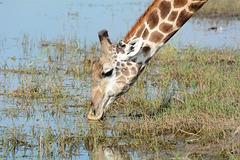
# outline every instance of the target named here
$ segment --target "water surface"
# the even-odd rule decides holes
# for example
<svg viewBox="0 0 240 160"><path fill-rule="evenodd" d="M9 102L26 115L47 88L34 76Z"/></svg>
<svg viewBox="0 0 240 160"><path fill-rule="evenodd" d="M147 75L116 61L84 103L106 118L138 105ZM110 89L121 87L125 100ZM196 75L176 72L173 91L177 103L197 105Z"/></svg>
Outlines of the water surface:
<svg viewBox="0 0 240 160"><path fill-rule="evenodd" d="M11 150L5 146L1 145L1 155L5 158L24 158L24 154L29 158L33 158L42 153L37 146L41 137L46 137L45 132L49 128L59 138L66 132L77 134L91 131L86 120L85 115L87 111L85 106L81 107L90 97L91 78L84 76L75 77L71 74L64 74L68 62L56 57L50 66L46 60L50 57L45 55L36 61L37 70L53 72L55 66L62 69L57 76L49 80L47 74L43 74L43 79L33 76L3 71L27 66L47 48L42 46L42 42L54 42L60 39L66 43L73 39L78 41L81 48L89 49L94 44L98 43L98 38L97 33L102 29L107 29L111 38L114 42L121 40L134 23L139 16L144 12L151 0L142 0L138 2L131 0L74 0L70 1L44 0L40 1L28 0L23 1L11 0L0 2L0 93L14 91L27 81L43 85L43 87L50 87L52 82L59 84L64 78L63 90L74 97L66 97L56 105L56 99L46 98L35 99L33 98L17 98L0 96L0 131L3 136L0 138L11 137L6 133L19 132L14 135L20 139L24 139L32 143L20 146L11 152L7 152ZM239 48L240 36L240 22L233 19L229 20L213 19L199 19L195 17L185 24L183 28L174 36L170 43L176 45L184 46L189 45L197 47L222 48L228 47ZM101 153L103 155L113 155L119 158L130 159L151 158L151 154L145 153L141 154L137 151L133 149L123 149L125 142L122 140L118 147L110 147L114 140L114 135L108 130L102 128L101 133L109 135L109 139L99 144L97 148L92 148L88 141L82 141L72 146L65 146L69 153L63 154L71 158L94 159ZM51 148L56 148L52 151L53 157L67 158L58 153L57 149L61 145L55 142ZM159 155L164 158L170 158L174 157L174 153L169 153L163 150ZM183 144L179 141L172 140L176 143L177 148L184 148ZM72 59L71 55L66 52L65 59ZM73 58L80 59L84 56L82 53ZM208 30L212 26L217 26L217 30ZM160 140L170 139L161 136ZM103 128L107 128L108 124L103 124ZM178 86L174 82L172 88Z"/></svg>

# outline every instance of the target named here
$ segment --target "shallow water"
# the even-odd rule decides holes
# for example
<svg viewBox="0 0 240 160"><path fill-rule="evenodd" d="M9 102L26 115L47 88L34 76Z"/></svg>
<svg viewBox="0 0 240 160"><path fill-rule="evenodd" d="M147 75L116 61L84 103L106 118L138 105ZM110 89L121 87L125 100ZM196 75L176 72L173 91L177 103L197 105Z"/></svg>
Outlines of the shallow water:
<svg viewBox="0 0 240 160"><path fill-rule="evenodd" d="M81 47L90 46L98 41L97 33L102 29L108 29L112 41L117 41L123 38L127 32L136 20L145 10L151 0L142 0L140 3L132 0L87 0L59 1L55 0L49 1L45 0L39 1L28 0L24 1L11 0L0 2L0 93L7 91L13 91L18 88L23 82L23 75L11 73L4 73L3 69L10 69L22 66L26 66L42 53L45 49L40 45L44 41L54 42L60 39L64 39L66 43L68 40L77 38ZM71 74L63 75L63 71L59 71L59 79L64 79L63 89L71 95L77 95L71 99L67 97L56 105L54 103L58 100L43 98L38 99L30 98L16 98L0 96L0 133L4 133L0 139L17 136L32 144L19 146L9 153L9 148L0 144L0 156L7 158L24 158L24 154L29 158L33 158L42 153L36 145L39 144L39 137L44 137L46 128L52 130L57 136L61 136L61 132L79 133L90 132L85 116L87 109L83 106L90 96L90 80L85 77L73 77ZM236 20L202 19L193 18L173 37L171 43L183 46L190 45L197 47L221 48L230 46L234 48L239 48L240 36L240 22ZM114 140L110 131L106 129L102 129L101 134L106 134L110 137L107 141L103 141L97 148L89 148L87 142L81 141L73 146L66 146L66 150L68 150L67 157L63 157L59 154L57 148L61 145L53 143L52 157L71 158L94 159L100 155L105 156L112 156L125 159L138 159L155 157L153 153L141 153L132 149L127 150L122 147L126 142L122 141L118 146L110 147ZM163 149L158 157L167 158L175 157L175 153L170 153ZM37 63L43 72L48 66L47 62L42 60L47 56L43 56ZM183 148L181 141L174 142L176 148ZM56 65L63 66L65 62L57 59ZM217 30L208 30L209 27L215 26L215 23L218 28ZM17 131L22 134L16 133L10 136L4 134L13 133L10 131ZM164 137L162 141L167 141L170 139ZM25 79L35 79L30 76ZM179 84L173 83L173 88ZM150 93L154 91L149 87ZM83 100L79 100L79 94ZM23 135L28 135L26 139Z"/></svg>
<svg viewBox="0 0 240 160"><path fill-rule="evenodd" d="M22 2L14 0L9 1L5 1L0 4L0 34L1 50L3 50L0 56L17 56L21 55L16 46L24 35L33 43L37 45L40 39L45 39L51 41L60 37L71 38L76 36L80 40L80 44L84 44L89 45L98 42L97 32L103 29L108 29L112 41L117 41L123 38L126 33L135 22L138 17L144 12L151 0L143 0L139 2L124 0L105 0L101 1L91 0L87 1L83 0L78 1L74 0L69 2L54 0L50 2L46 0L40 2L29 0ZM233 19L229 20L220 18L214 19L192 19L178 32L172 40L183 45L205 46L213 48L220 47L229 47L227 46L239 47L240 27L240 22ZM214 27L215 25L219 28L216 30L208 30L209 27Z"/></svg>

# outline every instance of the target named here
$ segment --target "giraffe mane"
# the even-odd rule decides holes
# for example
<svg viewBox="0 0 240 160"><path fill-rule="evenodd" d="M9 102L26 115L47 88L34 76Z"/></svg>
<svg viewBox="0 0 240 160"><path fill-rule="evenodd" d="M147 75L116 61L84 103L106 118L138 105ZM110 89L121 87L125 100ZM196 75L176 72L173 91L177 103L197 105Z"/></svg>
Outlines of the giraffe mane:
<svg viewBox="0 0 240 160"><path fill-rule="evenodd" d="M139 27L145 20L148 16L154 9L156 5L158 5L160 0L154 0L151 4L147 9L136 22L129 31L126 35L125 38L125 42L127 42L135 33Z"/></svg>

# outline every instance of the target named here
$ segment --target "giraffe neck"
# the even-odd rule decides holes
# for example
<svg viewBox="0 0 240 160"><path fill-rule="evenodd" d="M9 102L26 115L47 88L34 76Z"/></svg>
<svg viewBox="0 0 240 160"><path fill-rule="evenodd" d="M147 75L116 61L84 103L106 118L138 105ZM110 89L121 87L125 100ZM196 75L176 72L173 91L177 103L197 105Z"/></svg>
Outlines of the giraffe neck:
<svg viewBox="0 0 240 160"><path fill-rule="evenodd" d="M137 57L132 58L139 62L147 63L156 52L176 33L191 17L198 9L200 9L207 0L154 0L145 12L137 21L130 30L125 37L125 41L126 43L137 38L143 38L142 50L141 54L137 55Z"/></svg>

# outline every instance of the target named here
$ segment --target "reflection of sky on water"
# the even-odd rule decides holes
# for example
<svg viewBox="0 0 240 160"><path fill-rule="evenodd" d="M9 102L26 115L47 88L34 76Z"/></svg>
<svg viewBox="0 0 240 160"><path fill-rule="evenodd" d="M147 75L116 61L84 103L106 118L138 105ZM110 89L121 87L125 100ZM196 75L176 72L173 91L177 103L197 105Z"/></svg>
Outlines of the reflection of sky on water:
<svg viewBox="0 0 240 160"><path fill-rule="evenodd" d="M30 40L35 40L37 44L41 37L43 37L50 41L65 36L67 39L76 36L79 38L80 42L87 42L88 45L98 41L97 33L102 29L107 29L109 32L112 40L115 41L122 39L139 16L143 13L147 6L152 1L148 0L142 0L140 3L132 0L106 0L100 1L94 0L84 1L86 0L76 1L58 1L54 0L50 1L35 1L31 0L23 1L13 1L4 1L0 6L0 41L6 40L5 45L7 55L17 55L16 49L17 40L24 34L28 35ZM206 20L198 19L189 21L180 31L176 36L175 40L183 45L190 44L210 47L235 46L239 45L239 41L240 29L240 22L232 20L228 21L227 25L225 21L213 20ZM224 31L208 31L208 28L214 26L215 22L219 28L222 27Z"/></svg>

